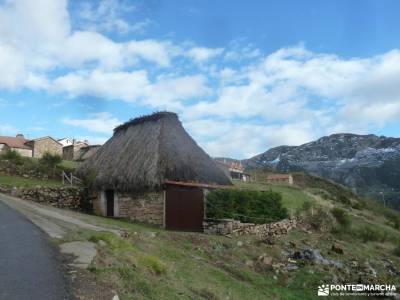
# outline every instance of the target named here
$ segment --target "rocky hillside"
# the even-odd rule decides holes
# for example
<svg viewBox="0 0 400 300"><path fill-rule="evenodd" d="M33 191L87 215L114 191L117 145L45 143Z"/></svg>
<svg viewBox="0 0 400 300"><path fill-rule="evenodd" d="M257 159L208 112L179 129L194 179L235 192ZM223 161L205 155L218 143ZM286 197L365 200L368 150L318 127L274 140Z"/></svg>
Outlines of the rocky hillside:
<svg viewBox="0 0 400 300"><path fill-rule="evenodd" d="M338 134L333 134L309 143L298 146L280 146L269 150L245 161L246 166L253 169L266 168L284 172L303 171L335 181L351 188L362 195L366 195L385 202L396 208L400 208L400 138L394 138L372 135Z"/></svg>

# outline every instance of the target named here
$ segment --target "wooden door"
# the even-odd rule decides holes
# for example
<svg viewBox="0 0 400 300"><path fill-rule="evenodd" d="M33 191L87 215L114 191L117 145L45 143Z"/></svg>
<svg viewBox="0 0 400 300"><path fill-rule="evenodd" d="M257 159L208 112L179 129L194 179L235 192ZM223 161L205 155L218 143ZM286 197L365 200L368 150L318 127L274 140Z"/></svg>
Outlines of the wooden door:
<svg viewBox="0 0 400 300"><path fill-rule="evenodd" d="M106 201L106 215L109 217L113 217L114 215L114 190L107 190L105 191Z"/></svg>
<svg viewBox="0 0 400 300"><path fill-rule="evenodd" d="M165 212L165 222L166 228L171 230L192 231L203 232L204 205L203 189L196 188L192 188L169 186L166 191Z"/></svg>

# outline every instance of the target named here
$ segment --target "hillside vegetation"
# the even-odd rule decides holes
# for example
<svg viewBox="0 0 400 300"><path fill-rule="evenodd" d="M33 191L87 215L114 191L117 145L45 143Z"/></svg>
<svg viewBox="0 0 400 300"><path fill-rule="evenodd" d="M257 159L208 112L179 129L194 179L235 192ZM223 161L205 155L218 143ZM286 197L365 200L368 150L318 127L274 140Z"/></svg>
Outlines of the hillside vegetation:
<svg viewBox="0 0 400 300"><path fill-rule="evenodd" d="M317 299L317 286L323 284L379 283L400 285L400 217L398 213L372 201L361 199L349 190L341 186L322 179L302 174L294 174L299 186L270 186L265 184L265 173L258 171L255 182L235 182L236 187L244 192L253 190L257 194L267 190L267 195L278 195L282 205L290 216L299 218L298 226L285 235L261 240L253 236L224 237L195 233L175 232L130 222L82 214L75 215L89 223L124 231L123 238L110 233L73 229L61 240L55 240L56 244L68 241L87 240L97 244L97 255L87 271L76 280L92 281L108 290L116 291L121 299ZM12 178L1 175L0 179L15 183ZM50 179L40 179L50 184Z"/></svg>
<svg viewBox="0 0 400 300"><path fill-rule="evenodd" d="M373 202L350 198L350 202L340 201L333 191L339 192L340 186L329 186L329 182L317 185L299 187L277 186L268 186L261 181L248 183L235 183L240 189L249 190L279 192L282 196L282 203L294 215L298 216L303 220L298 227L287 234L265 240L260 240L251 236L227 237L195 233L173 232L138 224L92 216L83 216L86 221L103 226L126 230L126 237L121 238L109 233L82 232L71 236L71 240L84 239L97 243L98 255L92 264L89 273L96 281L115 290L122 299L307 299L317 299L317 286L322 284L366 282L371 283L400 284L400 261L399 252L400 234L397 223L399 219L398 214ZM350 191L342 190L340 194L353 195ZM363 203L358 206L353 203Z"/></svg>

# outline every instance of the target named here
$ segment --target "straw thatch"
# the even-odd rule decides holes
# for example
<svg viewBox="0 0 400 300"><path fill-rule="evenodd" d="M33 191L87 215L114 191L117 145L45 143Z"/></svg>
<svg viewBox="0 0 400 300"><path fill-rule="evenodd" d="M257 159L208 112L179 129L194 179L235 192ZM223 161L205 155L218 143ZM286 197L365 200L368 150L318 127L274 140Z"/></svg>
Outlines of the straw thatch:
<svg viewBox="0 0 400 300"><path fill-rule="evenodd" d="M231 185L230 181L214 162L196 143L185 130L175 113L167 112L161 112L134 119L115 128L113 136L90 158L82 164L78 172L78 176L91 177L94 188L101 189L114 189L120 191L132 191L157 190L162 188L166 180L171 181L224 185Z"/></svg>

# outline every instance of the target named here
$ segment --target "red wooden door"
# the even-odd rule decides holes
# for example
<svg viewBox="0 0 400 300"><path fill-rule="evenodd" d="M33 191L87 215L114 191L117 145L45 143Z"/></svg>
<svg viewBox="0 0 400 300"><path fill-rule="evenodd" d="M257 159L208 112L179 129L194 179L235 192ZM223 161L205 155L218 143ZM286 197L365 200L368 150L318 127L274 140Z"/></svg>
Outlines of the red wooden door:
<svg viewBox="0 0 400 300"><path fill-rule="evenodd" d="M195 188L180 187L168 186L166 192L165 218L166 228L172 230L193 231L202 232L203 230L204 204L203 189Z"/></svg>

